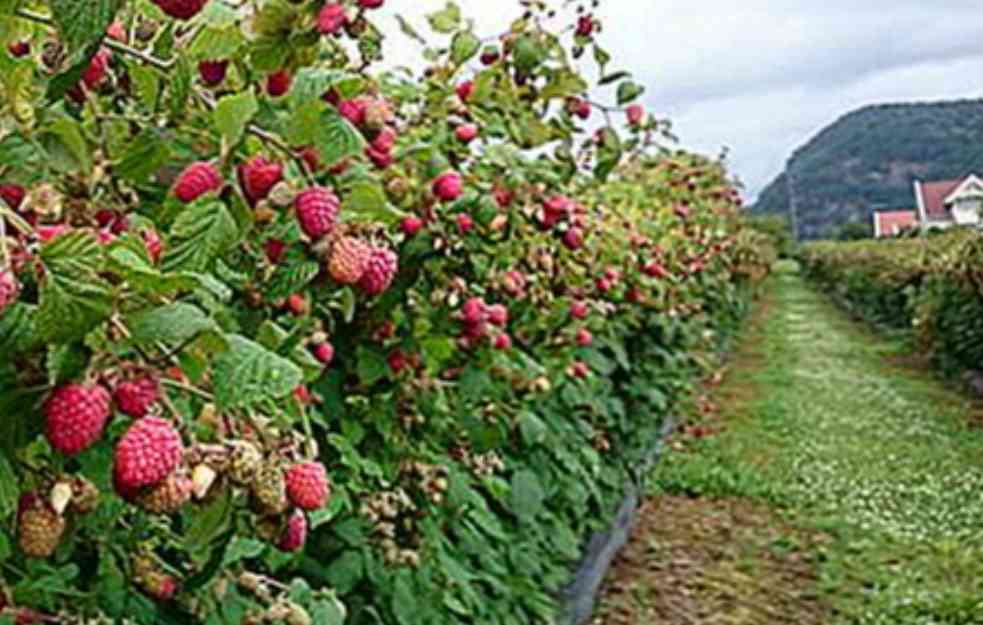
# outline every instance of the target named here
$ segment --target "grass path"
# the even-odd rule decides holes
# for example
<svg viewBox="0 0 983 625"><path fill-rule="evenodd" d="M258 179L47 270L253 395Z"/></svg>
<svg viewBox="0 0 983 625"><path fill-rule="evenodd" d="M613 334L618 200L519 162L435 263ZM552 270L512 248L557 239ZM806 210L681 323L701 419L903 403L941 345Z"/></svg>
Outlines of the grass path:
<svg viewBox="0 0 983 625"><path fill-rule="evenodd" d="M772 280L770 290L721 383L697 403L694 421L655 476L656 487L632 542L613 573L597 622L607 625L814 623L818 625L983 625L983 430L971 427L971 402L923 373L898 364L899 346L851 322L804 282L792 265L783 265Z"/></svg>

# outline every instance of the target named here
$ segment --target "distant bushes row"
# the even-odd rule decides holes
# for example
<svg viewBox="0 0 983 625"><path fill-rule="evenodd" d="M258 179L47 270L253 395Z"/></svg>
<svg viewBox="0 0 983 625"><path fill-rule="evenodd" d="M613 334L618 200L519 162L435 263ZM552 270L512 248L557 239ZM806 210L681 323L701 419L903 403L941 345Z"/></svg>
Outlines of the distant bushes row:
<svg viewBox="0 0 983 625"><path fill-rule="evenodd" d="M881 326L910 330L919 348L929 354L945 375L954 375L967 370L979 369L983 358L983 236L975 232L961 231L934 237L881 241L862 241L846 243L821 242L804 246L798 254L807 275L820 284L842 305L858 316Z"/></svg>

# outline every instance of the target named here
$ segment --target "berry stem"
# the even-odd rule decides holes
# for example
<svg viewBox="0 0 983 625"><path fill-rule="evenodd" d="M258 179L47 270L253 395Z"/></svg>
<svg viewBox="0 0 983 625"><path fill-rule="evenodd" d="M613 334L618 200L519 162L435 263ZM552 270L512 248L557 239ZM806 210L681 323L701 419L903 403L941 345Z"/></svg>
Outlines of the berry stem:
<svg viewBox="0 0 983 625"><path fill-rule="evenodd" d="M20 217L15 211L0 203L0 217L5 218L12 226L23 234L30 236L35 233L34 228L27 222Z"/></svg>

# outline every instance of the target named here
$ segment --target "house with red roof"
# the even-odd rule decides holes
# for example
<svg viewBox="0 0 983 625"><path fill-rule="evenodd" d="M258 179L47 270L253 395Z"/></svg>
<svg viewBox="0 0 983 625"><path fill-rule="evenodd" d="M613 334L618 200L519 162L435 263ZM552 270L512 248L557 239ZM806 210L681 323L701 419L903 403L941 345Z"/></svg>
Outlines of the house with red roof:
<svg viewBox="0 0 983 625"><path fill-rule="evenodd" d="M947 228L954 225L967 226L980 226L983 213L983 181L973 173L962 178L950 180L924 182L917 180L913 183L917 205L918 221L923 229L936 228Z"/></svg>
<svg viewBox="0 0 983 625"><path fill-rule="evenodd" d="M875 238L895 237L904 232L917 229L919 225L918 215L916 211L911 209L905 210L878 210L874 212L874 234Z"/></svg>

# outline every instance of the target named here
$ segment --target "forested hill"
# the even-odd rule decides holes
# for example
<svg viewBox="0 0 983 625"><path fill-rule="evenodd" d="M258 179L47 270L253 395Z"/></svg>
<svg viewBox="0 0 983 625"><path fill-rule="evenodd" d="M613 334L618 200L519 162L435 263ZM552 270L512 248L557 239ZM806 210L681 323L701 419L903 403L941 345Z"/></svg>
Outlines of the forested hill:
<svg viewBox="0 0 983 625"><path fill-rule="evenodd" d="M790 196L796 204L800 239L816 239L832 234L843 224L869 220L874 207L913 208L915 203L911 182L916 178L926 180L954 178L973 171L983 171L983 99L934 103L877 105L863 108L848 114L823 130L792 155L787 169L764 190L751 210L757 213L788 213Z"/></svg>

